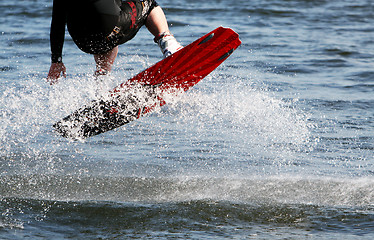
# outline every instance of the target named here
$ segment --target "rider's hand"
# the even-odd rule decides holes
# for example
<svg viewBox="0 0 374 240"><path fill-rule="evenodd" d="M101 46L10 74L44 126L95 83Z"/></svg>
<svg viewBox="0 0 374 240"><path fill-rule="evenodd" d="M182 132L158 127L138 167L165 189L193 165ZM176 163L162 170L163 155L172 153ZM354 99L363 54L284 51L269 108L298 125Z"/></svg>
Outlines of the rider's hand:
<svg viewBox="0 0 374 240"><path fill-rule="evenodd" d="M59 79L62 73L63 78L64 77L66 77L66 69L65 65L61 62L57 63L52 63L47 77L47 82L48 82L52 85L56 83L58 83L58 77Z"/></svg>

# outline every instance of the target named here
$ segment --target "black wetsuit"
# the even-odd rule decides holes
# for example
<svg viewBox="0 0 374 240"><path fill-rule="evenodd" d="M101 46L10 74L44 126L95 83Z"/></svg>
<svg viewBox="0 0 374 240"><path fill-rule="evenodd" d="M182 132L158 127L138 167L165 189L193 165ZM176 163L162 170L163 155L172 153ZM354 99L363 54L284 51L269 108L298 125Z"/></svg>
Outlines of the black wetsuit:
<svg viewBox="0 0 374 240"><path fill-rule="evenodd" d="M50 37L52 57L52 62L61 62L62 52L65 34L65 26L67 25L69 33L76 44L82 51L92 54L101 54L110 51L115 47L133 38L141 27L144 25L149 14L154 7L158 6L155 0L133 0L129 1L115 0L53 0L53 8Z"/></svg>

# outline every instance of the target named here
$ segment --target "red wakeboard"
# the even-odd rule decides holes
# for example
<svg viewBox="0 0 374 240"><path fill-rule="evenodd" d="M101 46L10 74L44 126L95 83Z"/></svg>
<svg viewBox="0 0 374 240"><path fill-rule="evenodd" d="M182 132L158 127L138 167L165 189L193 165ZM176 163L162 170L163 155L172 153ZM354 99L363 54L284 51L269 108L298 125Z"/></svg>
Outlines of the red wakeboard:
<svg viewBox="0 0 374 240"><path fill-rule="evenodd" d="M82 139L112 130L132 121L152 111L153 109L166 103L165 98L166 95L175 94L185 91L196 84L215 69L232 54L232 53L241 43L238 34L231 29L220 27L207 34L170 56L164 59L121 84L109 92L108 96L102 98L91 102L54 124L53 126L58 133L64 137L74 139Z"/></svg>

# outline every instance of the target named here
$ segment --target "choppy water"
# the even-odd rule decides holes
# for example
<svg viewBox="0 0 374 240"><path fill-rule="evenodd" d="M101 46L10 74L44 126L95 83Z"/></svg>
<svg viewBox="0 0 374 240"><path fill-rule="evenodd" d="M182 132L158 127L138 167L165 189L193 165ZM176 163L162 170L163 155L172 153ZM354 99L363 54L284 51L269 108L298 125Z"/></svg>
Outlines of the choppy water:
<svg viewBox="0 0 374 240"><path fill-rule="evenodd" d="M222 24L239 32L243 44L224 64L185 95L154 113L116 130L92 138L84 142L71 142L56 135L50 125L94 97L97 89L92 76L94 66L92 57L80 52L68 36L64 48L64 61L68 69L68 78L52 88L45 81L49 65L49 34L51 0L17 1L2 0L0 7L0 239L231 239L372 239L374 235L374 5L371 0L325 0L209 1L158 1L164 8L175 36L185 45ZM110 89L159 60L161 55L145 27L132 42L122 46L112 74L100 88Z"/></svg>

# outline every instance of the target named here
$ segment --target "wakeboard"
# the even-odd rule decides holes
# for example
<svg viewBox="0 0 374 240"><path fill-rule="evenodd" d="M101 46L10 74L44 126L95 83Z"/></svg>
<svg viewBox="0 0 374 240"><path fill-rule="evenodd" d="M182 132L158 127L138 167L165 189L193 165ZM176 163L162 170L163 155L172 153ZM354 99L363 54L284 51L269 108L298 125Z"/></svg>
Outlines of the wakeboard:
<svg viewBox="0 0 374 240"><path fill-rule="evenodd" d="M157 107L163 106L166 102L167 95L180 93L186 91L197 83L219 66L222 62L226 60L241 43L239 39L239 35L230 28L218 27L172 55L162 60L116 87L105 96L99 99L95 100L75 111L53 125L55 129L61 136L72 139L83 139L109 131L124 125L150 112Z"/></svg>

